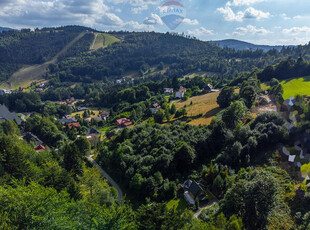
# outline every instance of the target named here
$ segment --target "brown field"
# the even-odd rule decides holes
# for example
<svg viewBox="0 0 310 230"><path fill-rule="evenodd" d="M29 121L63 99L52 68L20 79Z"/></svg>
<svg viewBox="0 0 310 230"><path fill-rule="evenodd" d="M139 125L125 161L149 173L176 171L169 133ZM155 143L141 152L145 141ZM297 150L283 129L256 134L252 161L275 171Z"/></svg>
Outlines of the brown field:
<svg viewBox="0 0 310 230"><path fill-rule="evenodd" d="M213 92L215 93L211 93L204 95L193 97L184 102L180 101L174 102L178 110L186 105L186 109L188 113L186 118L191 118L194 120L190 122L189 123L189 124L198 126L199 125L209 125L213 119L214 118L216 117L217 113L221 111L222 110L217 103L217 98L220 92ZM197 118L201 113L202 117ZM192 105L190 105L191 103L192 101Z"/></svg>

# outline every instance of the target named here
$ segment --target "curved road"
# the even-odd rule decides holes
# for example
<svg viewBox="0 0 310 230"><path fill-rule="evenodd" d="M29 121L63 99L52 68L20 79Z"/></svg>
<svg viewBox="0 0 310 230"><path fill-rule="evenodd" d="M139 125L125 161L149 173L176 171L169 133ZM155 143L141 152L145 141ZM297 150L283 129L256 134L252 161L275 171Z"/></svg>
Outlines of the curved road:
<svg viewBox="0 0 310 230"><path fill-rule="evenodd" d="M100 170L101 173L116 190L117 190L118 194L118 199L119 203L121 202L123 198L123 194L122 191L116 182L102 169L92 157L94 156L92 155L90 156L88 156L87 159L99 170Z"/></svg>

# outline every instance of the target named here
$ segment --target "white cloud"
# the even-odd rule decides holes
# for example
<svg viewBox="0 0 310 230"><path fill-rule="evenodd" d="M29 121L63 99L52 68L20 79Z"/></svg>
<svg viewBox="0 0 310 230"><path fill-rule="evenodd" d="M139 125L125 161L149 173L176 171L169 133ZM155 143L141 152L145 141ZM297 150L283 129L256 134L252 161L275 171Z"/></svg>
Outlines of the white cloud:
<svg viewBox="0 0 310 230"><path fill-rule="evenodd" d="M105 4L102 0L88 0L87 2L83 0L51 0L47 1L33 0L22 0L8 1L0 8L0 20L8 24L11 24L19 26L51 26L69 24L78 24L95 27L102 26L102 27L109 26L113 27L123 25L124 23L120 17L111 12L111 8Z"/></svg>
<svg viewBox="0 0 310 230"><path fill-rule="evenodd" d="M283 29L282 32L287 35L291 35L294 36L307 33L310 33L310 27L304 26L302 27L294 27L286 29Z"/></svg>
<svg viewBox="0 0 310 230"><path fill-rule="evenodd" d="M155 29L153 25L141 24L135 21L130 21L126 23L126 27L128 27L128 26L132 28L134 29L132 30L137 30L150 31L154 31L154 29Z"/></svg>
<svg viewBox="0 0 310 230"><path fill-rule="evenodd" d="M219 8L218 7L217 11L222 14L225 20L228 21L242 21L245 19L252 19L259 20L267 18L271 17L269 12L265 12L252 8L254 7L249 7L244 11L239 11L236 13L228 6L225 7Z"/></svg>
<svg viewBox="0 0 310 230"><path fill-rule="evenodd" d="M189 35L196 36L200 36L198 37L205 36L209 36L214 35L214 32L211 30L209 30L203 27L200 27L200 28L193 30L187 30L187 32Z"/></svg>
<svg viewBox="0 0 310 230"><path fill-rule="evenodd" d="M258 28L254 26L250 25L245 26L247 27L240 27L236 28L236 29L233 33L233 35L242 36L250 34L251 35L265 35L270 33L272 32L262 27Z"/></svg>
<svg viewBox="0 0 310 230"><path fill-rule="evenodd" d="M226 6L225 8L221 7L223 8L218 8L217 11L222 14L225 20L228 21L242 21L243 19L244 13L240 11L238 13L234 13L232 9L230 7Z"/></svg>
<svg viewBox="0 0 310 230"><path fill-rule="evenodd" d="M184 24L193 25L198 25L199 23L200 22L196 19L190 20L192 19L186 18L182 21Z"/></svg>
<svg viewBox="0 0 310 230"><path fill-rule="evenodd" d="M249 5L257 3L267 1L265 0L234 0L232 1L228 1L226 4L226 6L245 6L243 5L249 6Z"/></svg>
<svg viewBox="0 0 310 230"><path fill-rule="evenodd" d="M163 23L160 17L161 16L159 16L156 14L151 14L151 16L146 18L144 21L144 24L149 25L155 25L160 24L158 25L163 25Z"/></svg>
<svg viewBox="0 0 310 230"><path fill-rule="evenodd" d="M139 14L144 11L148 9L148 5L141 5L143 6L131 8L132 13L135 14Z"/></svg>

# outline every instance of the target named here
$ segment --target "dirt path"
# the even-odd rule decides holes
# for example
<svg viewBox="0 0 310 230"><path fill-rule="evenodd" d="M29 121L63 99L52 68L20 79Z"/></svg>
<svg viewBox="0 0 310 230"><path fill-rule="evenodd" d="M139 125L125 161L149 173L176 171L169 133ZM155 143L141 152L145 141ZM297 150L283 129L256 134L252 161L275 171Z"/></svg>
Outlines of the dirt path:
<svg viewBox="0 0 310 230"><path fill-rule="evenodd" d="M210 202L203 207L199 208L199 209L195 214L194 212L194 216L197 220L202 211L211 207L214 203L218 203L218 200L214 200Z"/></svg>
<svg viewBox="0 0 310 230"><path fill-rule="evenodd" d="M91 47L91 50L94 50L94 46L98 35L98 33L96 33L93 43Z"/></svg>
<svg viewBox="0 0 310 230"><path fill-rule="evenodd" d="M53 59L49 61L42 64L28 66L24 67L16 72L11 76L7 82L2 85L3 88L7 88L16 89L19 87L24 87L24 88L28 87L31 83L33 81L37 80L41 80L43 77L48 71L48 66L51 64L56 64L59 57L65 53L70 48L85 35L85 32L83 32L80 34L74 39L65 46Z"/></svg>
<svg viewBox="0 0 310 230"><path fill-rule="evenodd" d="M92 157L94 156L92 155L86 158L98 169L98 171L99 169L101 173L116 190L117 190L118 194L118 199L119 203L122 201L123 197L123 193L122 191L116 182L102 169Z"/></svg>

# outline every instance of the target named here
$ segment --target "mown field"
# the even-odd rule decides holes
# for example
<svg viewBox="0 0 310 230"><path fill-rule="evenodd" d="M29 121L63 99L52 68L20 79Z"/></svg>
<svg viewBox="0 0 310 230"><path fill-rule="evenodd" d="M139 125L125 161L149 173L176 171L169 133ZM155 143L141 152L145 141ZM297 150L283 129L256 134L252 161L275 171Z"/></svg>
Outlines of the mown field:
<svg viewBox="0 0 310 230"><path fill-rule="evenodd" d="M187 117L194 119L188 124L195 125L209 125L213 119L214 118L216 117L217 113L221 111L222 110L217 103L217 96L218 98L220 92L213 92L215 93L211 93L199 96L193 97L184 102L180 100L175 103L177 109L180 109L186 105ZM200 118L199 115L203 115Z"/></svg>
<svg viewBox="0 0 310 230"><path fill-rule="evenodd" d="M100 48L105 48L110 45L114 43L119 41L119 39L111 35L102 33L98 33L96 37L96 39L94 43L91 48L94 50L96 50Z"/></svg>
<svg viewBox="0 0 310 230"><path fill-rule="evenodd" d="M283 86L284 92L283 97L285 100L290 98L290 96L295 96L299 94L302 95L310 95L310 76L308 76L306 77L282 81L281 84Z"/></svg>

